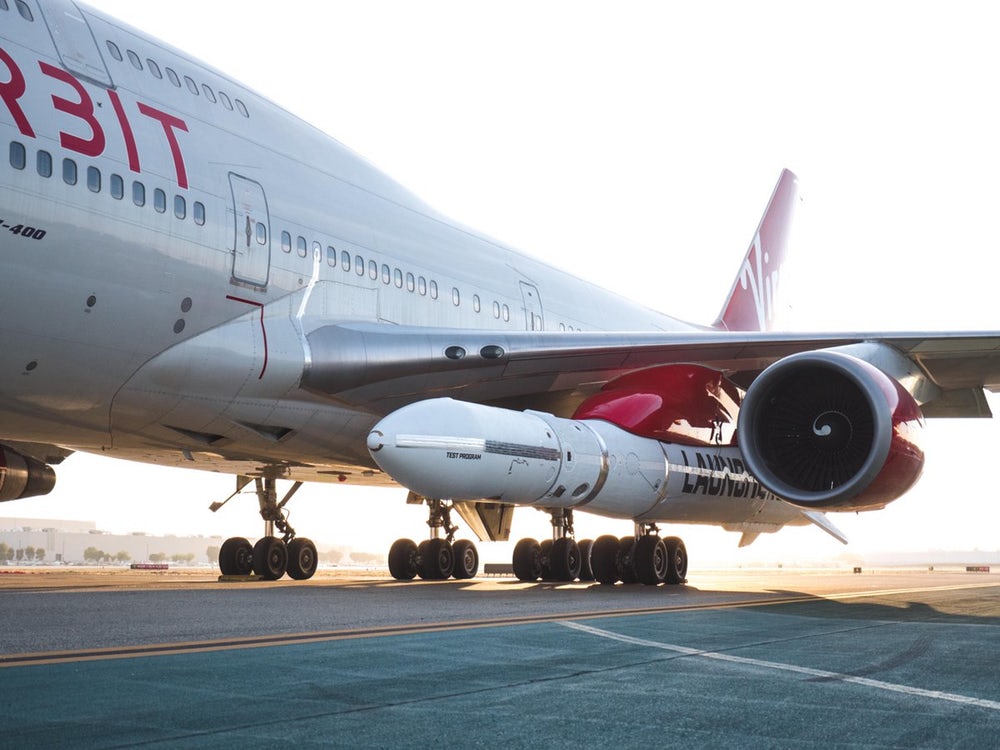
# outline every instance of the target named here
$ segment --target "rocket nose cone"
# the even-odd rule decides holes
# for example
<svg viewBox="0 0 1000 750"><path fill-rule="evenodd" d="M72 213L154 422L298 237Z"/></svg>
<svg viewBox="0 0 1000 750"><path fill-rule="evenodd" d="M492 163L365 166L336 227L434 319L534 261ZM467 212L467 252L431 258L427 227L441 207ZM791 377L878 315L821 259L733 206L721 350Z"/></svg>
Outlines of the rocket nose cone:
<svg viewBox="0 0 1000 750"><path fill-rule="evenodd" d="M382 449L384 442L384 435L381 431L376 429L370 432L367 438L367 448L371 453L375 453Z"/></svg>

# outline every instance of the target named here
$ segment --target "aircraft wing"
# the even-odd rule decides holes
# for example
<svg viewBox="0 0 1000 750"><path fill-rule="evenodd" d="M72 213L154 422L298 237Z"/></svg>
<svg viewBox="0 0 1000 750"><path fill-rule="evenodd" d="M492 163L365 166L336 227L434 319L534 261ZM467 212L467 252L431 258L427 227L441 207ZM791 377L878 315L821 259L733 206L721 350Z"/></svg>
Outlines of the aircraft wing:
<svg viewBox="0 0 1000 750"><path fill-rule="evenodd" d="M695 329L678 332L513 332L428 328L359 323L320 326L307 336L312 358L301 383L308 391L383 413L417 400L444 396L517 408L534 408L568 416L582 400L619 374L646 367L677 363L695 363L721 371L745 389L762 370L782 358L798 352L865 343L885 344L909 359L939 391L924 407L925 416L991 416L982 390L1000 391L1000 332L950 333L815 333L737 332Z"/></svg>

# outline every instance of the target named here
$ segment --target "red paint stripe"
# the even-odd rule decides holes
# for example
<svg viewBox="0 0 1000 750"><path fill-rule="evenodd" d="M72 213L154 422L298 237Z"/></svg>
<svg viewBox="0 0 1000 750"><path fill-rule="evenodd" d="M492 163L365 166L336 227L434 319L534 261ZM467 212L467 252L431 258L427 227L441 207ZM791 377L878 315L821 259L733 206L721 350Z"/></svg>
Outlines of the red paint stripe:
<svg viewBox="0 0 1000 750"><path fill-rule="evenodd" d="M226 299L257 307L260 309L260 321L264 347L264 361L258 379L263 379L268 363L268 347L265 323L264 320L264 303L237 297L231 295L227 295Z"/></svg>

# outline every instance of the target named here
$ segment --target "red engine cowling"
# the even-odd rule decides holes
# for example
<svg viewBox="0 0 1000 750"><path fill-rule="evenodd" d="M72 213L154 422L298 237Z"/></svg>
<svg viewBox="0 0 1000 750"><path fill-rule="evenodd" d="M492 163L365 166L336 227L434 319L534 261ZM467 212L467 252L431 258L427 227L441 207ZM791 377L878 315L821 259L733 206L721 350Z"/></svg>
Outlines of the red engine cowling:
<svg viewBox="0 0 1000 750"><path fill-rule="evenodd" d="M54 470L44 463L23 455L4 446L0 446L0 502L47 494L54 488L56 479Z"/></svg>
<svg viewBox="0 0 1000 750"><path fill-rule="evenodd" d="M836 351L816 351L787 356L764 371L754 382L743 399L737 429L738 443L749 470L772 492L794 505L815 510L870 510L880 508L905 493L920 478L925 456L917 441L924 422L918 405L900 383L866 362Z"/></svg>

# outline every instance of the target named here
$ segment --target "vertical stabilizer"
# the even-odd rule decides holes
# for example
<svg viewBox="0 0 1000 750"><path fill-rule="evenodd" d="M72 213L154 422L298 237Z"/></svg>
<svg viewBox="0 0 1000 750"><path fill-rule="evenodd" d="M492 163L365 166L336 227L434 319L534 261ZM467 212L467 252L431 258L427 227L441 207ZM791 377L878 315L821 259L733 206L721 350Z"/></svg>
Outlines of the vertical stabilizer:
<svg viewBox="0 0 1000 750"><path fill-rule="evenodd" d="M785 260L792 217L797 199L797 178L790 170L783 170L718 319L712 324L715 328L734 331L770 331L775 315L780 271Z"/></svg>

